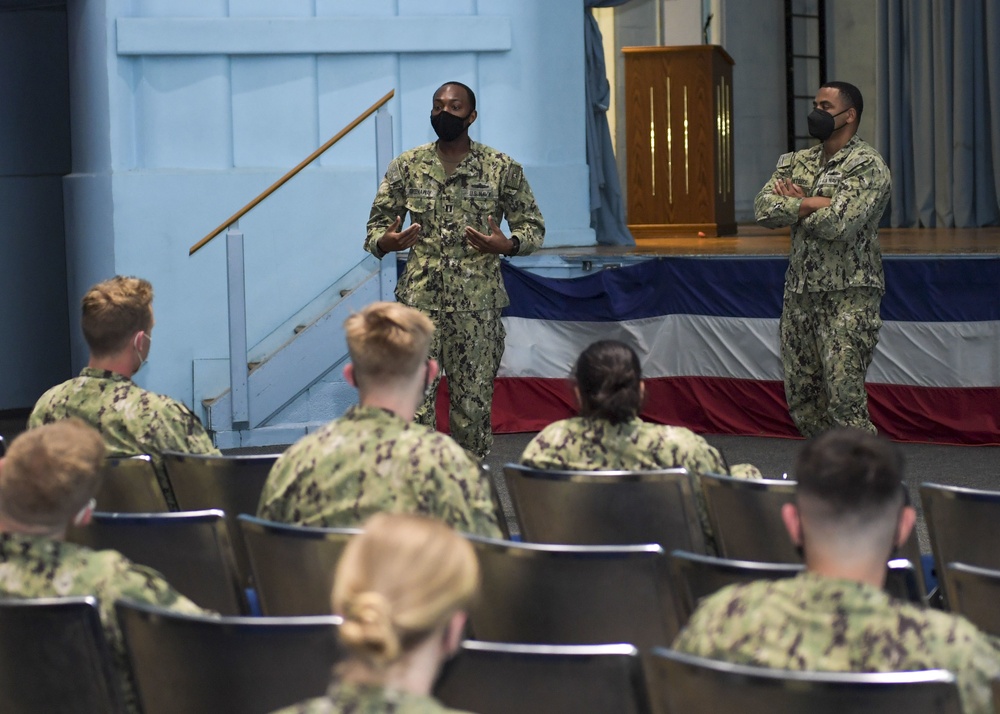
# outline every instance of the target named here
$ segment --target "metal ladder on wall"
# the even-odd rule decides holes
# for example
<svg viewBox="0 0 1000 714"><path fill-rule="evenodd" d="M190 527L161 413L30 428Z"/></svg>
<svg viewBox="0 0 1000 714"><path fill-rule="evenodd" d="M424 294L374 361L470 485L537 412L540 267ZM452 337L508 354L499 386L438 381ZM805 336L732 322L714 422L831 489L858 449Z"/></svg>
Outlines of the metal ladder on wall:
<svg viewBox="0 0 1000 714"><path fill-rule="evenodd" d="M826 41L826 0L785 0L785 45L787 124L787 140L788 152L810 147L815 141L806 131L806 117L811 110L816 89L827 80Z"/></svg>

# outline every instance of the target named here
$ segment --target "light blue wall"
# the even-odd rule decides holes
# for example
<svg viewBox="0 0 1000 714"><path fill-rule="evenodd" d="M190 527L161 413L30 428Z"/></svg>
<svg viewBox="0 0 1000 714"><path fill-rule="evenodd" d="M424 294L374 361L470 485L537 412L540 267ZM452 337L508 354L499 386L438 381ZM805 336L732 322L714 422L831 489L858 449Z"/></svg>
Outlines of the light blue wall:
<svg viewBox="0 0 1000 714"><path fill-rule="evenodd" d="M61 179L70 164L67 67L67 20L65 11L57 8L0 11L0 135L3 139L0 154L0 266L0 340L4 346L0 351L0 410L30 408L43 390L70 375L68 315Z"/></svg>
<svg viewBox="0 0 1000 714"><path fill-rule="evenodd" d="M136 381L192 403L192 361L227 357L224 241L220 238L190 258L187 249L390 89L397 91L391 103L396 151L433 139L428 120L432 93L444 80L459 79L476 89L480 109L473 136L521 160L548 222L547 246L595 244L589 224L588 173L585 161L583 19L582 0L90 0L70 3L70 77L73 117L73 173L64 180L71 306L88 285L116 273L141 275L154 283L156 324L151 361ZM247 243L247 304L250 345L261 340L363 259L364 226L376 185L373 120L368 121L240 223ZM77 337L72 358L78 367L87 355Z"/></svg>

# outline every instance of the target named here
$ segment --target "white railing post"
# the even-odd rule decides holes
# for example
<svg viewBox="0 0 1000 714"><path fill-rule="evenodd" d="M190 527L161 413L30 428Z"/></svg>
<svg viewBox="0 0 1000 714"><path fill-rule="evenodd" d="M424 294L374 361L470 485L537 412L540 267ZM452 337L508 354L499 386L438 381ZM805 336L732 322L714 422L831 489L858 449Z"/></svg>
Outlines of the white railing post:
<svg viewBox="0 0 1000 714"><path fill-rule="evenodd" d="M392 117L387 104L379 108L375 117L376 143L376 191L394 155L393 150ZM397 255L393 253L382 258L380 266L380 298L384 301L395 301L395 289L398 277Z"/></svg>
<svg viewBox="0 0 1000 714"><path fill-rule="evenodd" d="M228 302L230 380L233 430L249 428L247 341L245 271L243 235L236 222L230 226L226 234Z"/></svg>

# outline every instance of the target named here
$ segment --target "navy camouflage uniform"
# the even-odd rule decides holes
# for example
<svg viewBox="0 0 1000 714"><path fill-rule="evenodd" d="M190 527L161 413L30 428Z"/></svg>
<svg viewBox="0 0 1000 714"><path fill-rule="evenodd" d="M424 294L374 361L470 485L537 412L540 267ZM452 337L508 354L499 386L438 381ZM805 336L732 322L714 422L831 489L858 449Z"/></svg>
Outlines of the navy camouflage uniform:
<svg viewBox="0 0 1000 714"><path fill-rule="evenodd" d="M469 152L450 177L446 173L433 142L405 152L391 162L373 203L367 227L366 250L381 259L384 255L376 243L397 218L409 214L411 222L421 224L421 237L410 250L406 268L397 285L396 298L402 303L421 310L436 324L429 356L438 360L448 378L451 434L459 444L480 458L484 458L492 446L491 412L494 380L503 354L505 332L499 317L509 302L501 276L499 255L481 253L467 243L464 233L467 226L489 235L488 217L492 217L498 226L505 217L510 228L510 237L520 240L519 255L530 254L542 245L545 225L521 166L505 154L473 141ZM416 415L417 422L435 427L436 379Z"/></svg>
<svg viewBox="0 0 1000 714"><path fill-rule="evenodd" d="M943 668L955 674L966 714L986 714L993 712L990 681L1000 676L1000 657L995 641L960 616L894 600L881 589L855 581L826 577L806 571L792 578L729 586L703 600L672 646L682 652L739 664L781 669L841 672L893 672Z"/></svg>
<svg viewBox="0 0 1000 714"><path fill-rule="evenodd" d="M432 697L374 686L361 686L334 682L330 687L325 697L312 699L277 711L271 714L383 714L390 712L397 714L464 714L459 711L446 708Z"/></svg>
<svg viewBox="0 0 1000 714"><path fill-rule="evenodd" d="M791 226L791 247L779 330L785 389L790 414L802 436L811 437L836 426L850 426L876 432L869 416L864 380L873 355L882 321L878 312L885 289L877 227L889 199L890 173L879 153L855 135L832 157L824 161L824 145L780 156L775 172L754 200L756 220L769 228ZM831 198L831 204L799 220L800 199L773 193L776 180L790 179L809 195Z"/></svg>
<svg viewBox="0 0 1000 714"><path fill-rule="evenodd" d="M203 610L172 588L159 573L150 568L132 563L120 554L112 550L94 551L88 548L42 536L33 536L6 532L0 534L0 596L18 598L93 596L97 598L100 616L116 667L126 705L130 713L140 711L122 636L119 629L114 609L115 600L124 598L186 614L207 614Z"/></svg>
<svg viewBox="0 0 1000 714"><path fill-rule="evenodd" d="M378 407L353 406L339 418L296 442L279 457L268 475L257 510L260 518L297 525L324 527L360 526L371 514L384 511L426 514L443 520L458 531L491 537L502 537L488 482L475 461L450 438Z"/></svg>
<svg viewBox="0 0 1000 714"><path fill-rule="evenodd" d="M83 369L79 376L47 390L36 403L27 423L28 429L73 417L79 418L99 431L104 441L108 457L126 457L148 453L156 470L160 486L171 508L176 508L176 502L165 474L161 453L167 451L195 454L220 455L199 419L186 405L167 396L145 390L123 375L111 371L88 368Z"/></svg>

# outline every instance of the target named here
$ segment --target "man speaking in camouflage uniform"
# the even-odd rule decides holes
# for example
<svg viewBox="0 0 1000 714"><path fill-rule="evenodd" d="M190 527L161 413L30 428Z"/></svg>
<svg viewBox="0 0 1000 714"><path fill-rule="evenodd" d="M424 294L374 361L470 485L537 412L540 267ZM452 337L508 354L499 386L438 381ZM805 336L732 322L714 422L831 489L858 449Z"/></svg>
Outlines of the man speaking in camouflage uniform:
<svg viewBox="0 0 1000 714"><path fill-rule="evenodd" d="M169 397L141 389L131 379L147 361L151 347L151 333L154 323L152 306L153 290L149 282L140 278L117 276L92 286L82 299L82 329L90 351L89 363L79 376L52 388L43 394L36 404L28 420L29 428L76 416L97 429L103 437L109 457L149 454L156 468L161 488L172 508L177 506L164 472L161 455L165 451L199 454L219 454L197 416L183 404Z"/></svg>
<svg viewBox="0 0 1000 714"><path fill-rule="evenodd" d="M501 536L488 484L474 459L449 437L412 421L414 412L437 373L438 364L427 356L435 326L421 311L397 303L379 302L346 319L345 329L351 362L344 370L344 377L359 390L360 403L321 429L299 440L281 456L270 471L258 506L259 517L299 525L329 527L359 526L368 516L381 511L419 513L438 518L460 531L493 537Z"/></svg>
<svg viewBox="0 0 1000 714"><path fill-rule="evenodd" d="M467 131L477 117L475 93L462 83L448 82L435 91L430 123L440 139L401 154L391 162L375 198L367 226L366 249L380 259L391 252L410 249L407 267L396 288L396 299L429 315L436 327L430 356L438 360L448 378L451 434L458 443L482 459L492 447L491 412L494 380L503 354L505 332L500 319L501 309L510 304L500 274L500 257L529 254L541 246L544 234L543 220L521 166L507 155L471 140ZM419 423L435 427L436 378L416 416ZM510 238L498 227L505 217L511 230ZM401 231L402 220L409 212L411 225Z"/></svg>
<svg viewBox="0 0 1000 714"><path fill-rule="evenodd" d="M105 448L100 435L80 420L72 418L24 432L14 440L5 459L0 459L0 596L18 598L96 596L102 621L120 677L122 691L128 711L139 712L123 640L114 613L115 600L125 598L187 614L206 614L199 607L173 589L156 570L134 564L113 550L93 551L85 547L63 542L69 524L86 525L94 509L94 497L99 487Z"/></svg>
<svg viewBox="0 0 1000 714"><path fill-rule="evenodd" d="M791 417L801 434L809 438L835 426L853 426L876 433L869 416L864 380L873 355L882 322L879 311L884 282L877 228L889 198L890 172L879 154L868 144L856 136L863 109L863 98L857 87L844 82L828 82L817 92L808 122L810 134L823 142L813 148L782 155L773 175L754 200L756 220L769 228L791 226L791 248L779 330L786 397Z"/></svg>
<svg viewBox="0 0 1000 714"><path fill-rule="evenodd" d="M855 428L836 428L808 442L795 463L796 501L782 507L782 518L793 542L803 548L806 570L793 578L729 586L703 600L673 646L680 651L735 663L782 669L845 672L888 672L943 668L955 673L966 714L992 712L990 680L1000 676L1000 655L989 638L962 617L892 599L884 591L887 558L909 537L917 515L906 503L900 452L887 440Z"/></svg>

